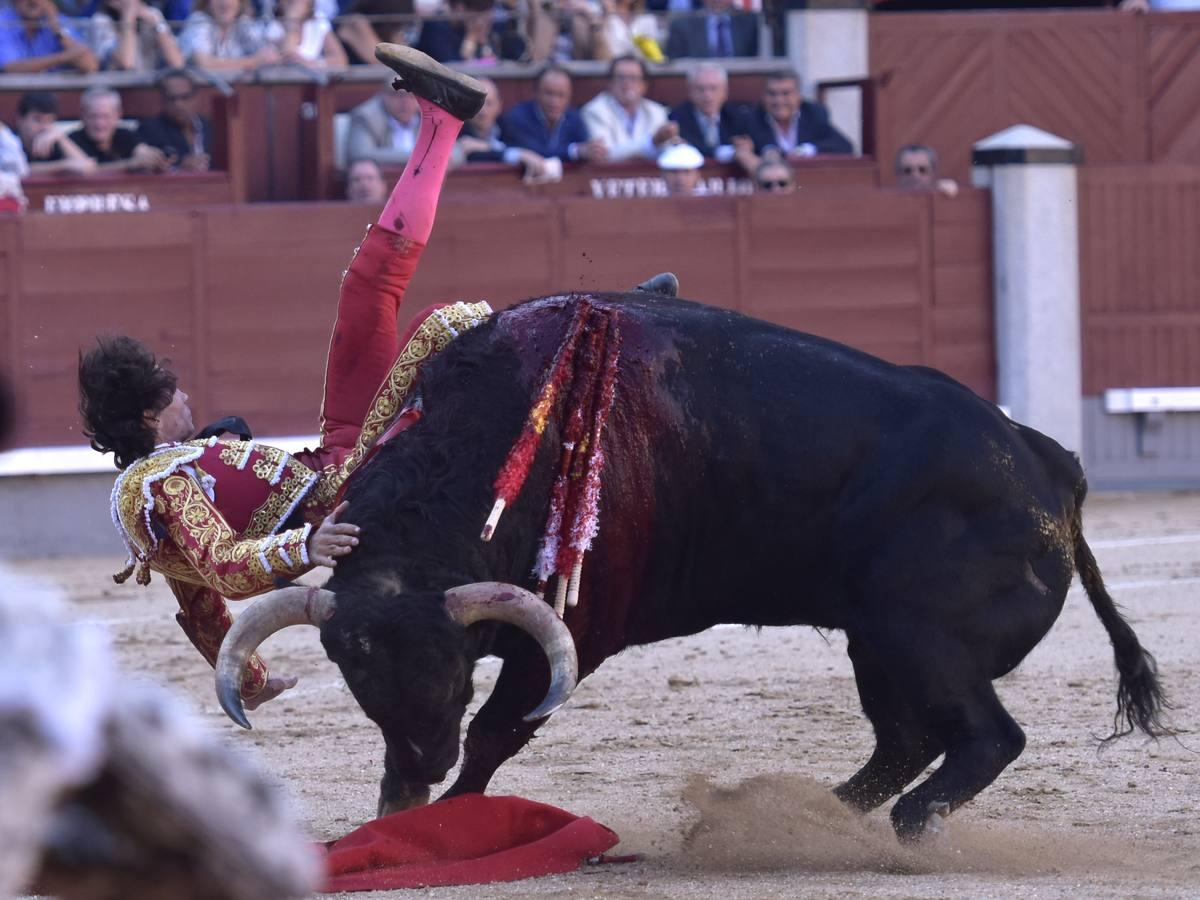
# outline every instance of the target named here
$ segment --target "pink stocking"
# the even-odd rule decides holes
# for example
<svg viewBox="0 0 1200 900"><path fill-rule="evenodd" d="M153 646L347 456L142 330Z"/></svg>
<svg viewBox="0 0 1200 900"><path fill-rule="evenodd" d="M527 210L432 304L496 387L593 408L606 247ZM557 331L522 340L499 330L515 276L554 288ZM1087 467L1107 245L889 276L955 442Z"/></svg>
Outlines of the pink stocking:
<svg viewBox="0 0 1200 900"><path fill-rule="evenodd" d="M439 195L449 164L453 147L464 123L423 98L416 98L422 116L417 140L412 154L390 196L378 220L380 225L423 245L428 242L433 226Z"/></svg>

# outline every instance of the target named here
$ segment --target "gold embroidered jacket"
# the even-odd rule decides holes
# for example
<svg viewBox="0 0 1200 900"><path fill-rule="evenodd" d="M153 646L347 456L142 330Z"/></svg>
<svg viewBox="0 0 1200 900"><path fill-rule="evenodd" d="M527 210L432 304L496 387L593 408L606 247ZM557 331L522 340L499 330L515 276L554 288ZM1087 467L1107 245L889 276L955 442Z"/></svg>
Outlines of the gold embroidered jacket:
<svg viewBox="0 0 1200 900"><path fill-rule="evenodd" d="M402 412L420 365L464 330L484 321L491 312L486 304L456 304L437 310L418 326L374 396L354 448L326 447L294 454L252 441L212 439L163 445L128 467L117 479L112 496L112 518L130 553L126 569L115 578L122 582L136 569L138 583L149 584L151 568L164 574L181 607L176 620L206 660L213 665L232 620L225 598L240 600L271 590L277 579L291 579L311 569L306 544L313 528L333 509L347 477L369 454L370 449ZM266 685L267 667L256 655L247 669L241 693L248 700Z"/></svg>

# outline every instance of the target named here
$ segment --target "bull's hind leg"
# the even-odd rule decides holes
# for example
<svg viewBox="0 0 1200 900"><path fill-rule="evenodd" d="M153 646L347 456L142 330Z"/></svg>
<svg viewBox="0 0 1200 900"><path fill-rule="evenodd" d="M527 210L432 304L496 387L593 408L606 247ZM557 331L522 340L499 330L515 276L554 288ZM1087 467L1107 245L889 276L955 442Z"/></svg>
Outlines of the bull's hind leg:
<svg viewBox="0 0 1200 900"><path fill-rule="evenodd" d="M930 698L931 722L945 747L945 758L942 764L929 778L900 798L891 811L891 819L898 836L903 840L915 839L923 834L929 817L936 811L949 812L966 803L995 780L1004 769L1020 755L1025 745L1025 734L1000 703L989 680L972 685L960 685L951 698Z"/></svg>
<svg viewBox="0 0 1200 900"><path fill-rule="evenodd" d="M867 763L854 775L833 791L838 798L860 812L868 812L902 791L911 782L942 752L941 744L910 706L911 693L905 687L906 665L894 661L890 666L869 652L862 640L852 637L848 646L862 706L875 731L876 747Z"/></svg>

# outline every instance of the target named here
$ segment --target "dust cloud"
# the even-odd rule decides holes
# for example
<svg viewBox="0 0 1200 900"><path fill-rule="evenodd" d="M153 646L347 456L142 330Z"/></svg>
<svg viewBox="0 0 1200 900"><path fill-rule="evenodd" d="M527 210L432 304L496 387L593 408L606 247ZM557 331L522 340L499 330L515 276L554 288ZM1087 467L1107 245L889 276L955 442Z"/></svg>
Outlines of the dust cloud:
<svg viewBox="0 0 1200 900"><path fill-rule="evenodd" d="M886 813L857 816L835 798L827 786L800 775L766 775L750 778L731 787L721 787L702 775L689 778L681 798L698 813L698 819L686 832L677 862L713 872L756 872L786 870L817 872L876 872L889 874L984 873L1008 876L1062 875L1074 872L1094 874L1107 868L1130 876L1130 846L1113 841L1049 832L1028 825L966 821L961 814L944 819L944 831L910 847L898 844ZM1139 861L1162 874L1161 867L1146 856Z"/></svg>

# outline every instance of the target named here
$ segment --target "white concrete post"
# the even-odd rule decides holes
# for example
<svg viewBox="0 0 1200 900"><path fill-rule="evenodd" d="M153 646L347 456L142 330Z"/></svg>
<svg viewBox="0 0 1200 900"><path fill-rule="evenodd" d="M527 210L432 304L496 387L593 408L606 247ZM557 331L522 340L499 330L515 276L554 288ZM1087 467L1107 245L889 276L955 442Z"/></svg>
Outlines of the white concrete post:
<svg viewBox="0 0 1200 900"><path fill-rule="evenodd" d="M786 15L787 45L790 64L801 76L806 97L816 98L816 83L825 80L866 77L868 73L868 18L864 3L857 8L813 8L789 11ZM832 121L837 128L850 139L856 150L862 152L861 99L858 91L851 89L831 91L827 99Z"/></svg>
<svg viewBox="0 0 1200 900"><path fill-rule="evenodd" d="M1082 384L1077 187L1077 167L1082 157L1080 148L1066 140L1027 125L1018 125L986 138L973 146L974 184L992 190L994 291L999 403L1009 409L1013 418L1049 435L1074 452L1082 450Z"/></svg>

